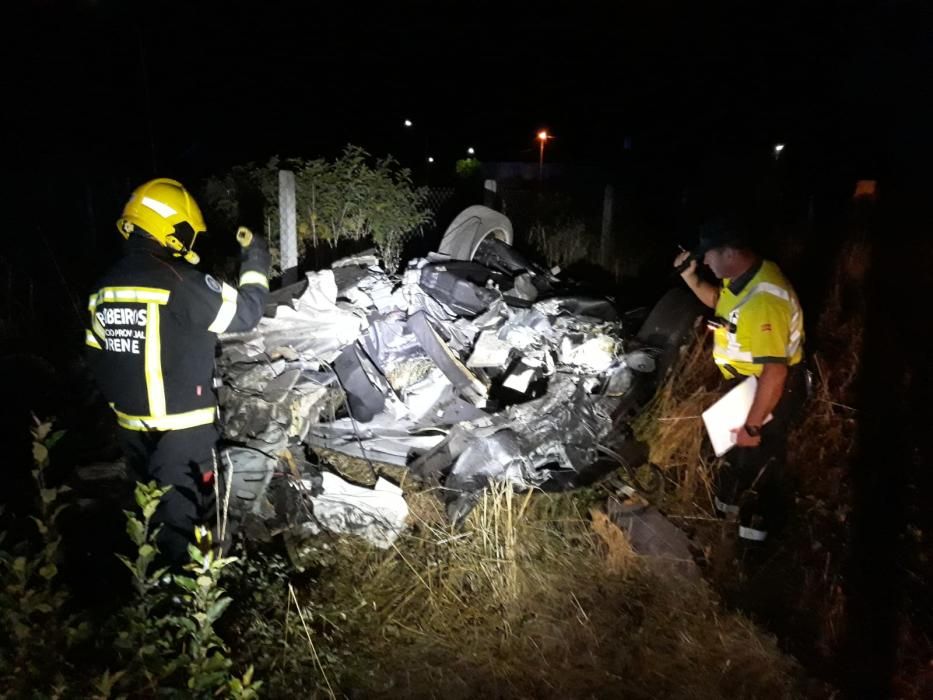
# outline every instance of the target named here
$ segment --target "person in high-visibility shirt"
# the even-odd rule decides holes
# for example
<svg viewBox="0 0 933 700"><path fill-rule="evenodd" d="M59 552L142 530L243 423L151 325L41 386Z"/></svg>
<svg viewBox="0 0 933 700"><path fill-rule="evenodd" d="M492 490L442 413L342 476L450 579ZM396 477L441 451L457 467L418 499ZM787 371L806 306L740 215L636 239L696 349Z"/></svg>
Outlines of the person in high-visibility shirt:
<svg viewBox="0 0 933 700"><path fill-rule="evenodd" d="M785 514L784 472L789 425L806 394L806 377L803 364L804 326L803 314L796 293L776 264L760 257L749 247L743 228L734 221L720 219L705 224L701 229L699 247L691 252L682 252L674 261L684 280L701 302L714 311L714 337L713 358L730 386L751 376L757 377L757 389L744 423L735 426L734 433L736 446L726 453L716 481L715 506L722 515L739 520L739 537L746 542L763 542L769 531L780 524ZM701 260L722 283L718 285L703 280L696 268Z"/></svg>
<svg viewBox="0 0 933 700"><path fill-rule="evenodd" d="M207 230L197 202L178 181L155 178L134 190L116 226L126 241L123 256L99 279L89 300L89 324L85 336L89 363L102 392L115 413L121 445L136 476L172 487L158 507L154 518L162 527L158 540L161 557L176 568L188 559L187 549L211 499L217 411L214 383L214 360L218 333L252 330L261 319L268 291L269 254L264 240L256 236L242 251L238 288L196 270L195 240Z"/></svg>

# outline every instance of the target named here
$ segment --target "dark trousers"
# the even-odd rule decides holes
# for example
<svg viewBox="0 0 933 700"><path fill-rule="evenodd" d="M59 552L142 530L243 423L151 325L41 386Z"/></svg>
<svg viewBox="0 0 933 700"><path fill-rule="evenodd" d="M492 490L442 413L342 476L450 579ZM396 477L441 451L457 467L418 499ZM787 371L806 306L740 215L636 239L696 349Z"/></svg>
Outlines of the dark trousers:
<svg viewBox="0 0 933 700"><path fill-rule="evenodd" d="M212 424L182 430L159 432L132 431L119 428L119 437L128 462L128 466L135 478L146 481L154 480L161 486L171 486L155 513L154 522L162 527L157 540L163 564L177 568L188 561L188 545L193 542L194 527L201 523L213 500L213 488L204 482L204 474L214 469L213 451L218 438L217 430Z"/></svg>
<svg viewBox="0 0 933 700"><path fill-rule="evenodd" d="M733 447L724 457L716 478L716 509L725 514L738 514L741 538L751 540L765 540L769 529L782 525L789 499L784 479L787 448L787 438L790 427L806 397L806 370L802 363L790 368L782 396L773 412L773 418L761 428L761 444L757 447ZM745 377L729 382L729 388L739 381L743 381Z"/></svg>

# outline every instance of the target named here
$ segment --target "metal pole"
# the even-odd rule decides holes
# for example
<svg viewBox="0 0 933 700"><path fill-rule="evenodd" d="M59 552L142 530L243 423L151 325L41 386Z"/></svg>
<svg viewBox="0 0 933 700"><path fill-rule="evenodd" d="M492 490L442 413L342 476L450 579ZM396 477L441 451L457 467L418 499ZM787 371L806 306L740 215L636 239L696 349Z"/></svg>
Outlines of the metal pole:
<svg viewBox="0 0 933 700"><path fill-rule="evenodd" d="M544 150L546 139L539 138L539 180L543 180L543 168L544 154Z"/></svg>
<svg viewBox="0 0 933 700"><path fill-rule="evenodd" d="M280 230L280 257L282 273L282 284L286 285L297 281L297 229L295 176L293 172L285 170L279 170L279 208Z"/></svg>

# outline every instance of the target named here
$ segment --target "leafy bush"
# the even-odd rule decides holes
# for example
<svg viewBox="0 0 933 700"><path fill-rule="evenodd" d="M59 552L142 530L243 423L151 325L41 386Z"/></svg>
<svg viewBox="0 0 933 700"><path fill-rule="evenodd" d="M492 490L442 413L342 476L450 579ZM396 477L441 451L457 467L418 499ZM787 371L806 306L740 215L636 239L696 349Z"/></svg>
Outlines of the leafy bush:
<svg viewBox="0 0 933 700"><path fill-rule="evenodd" d="M389 270L397 269L404 241L430 221L431 215L426 207L427 189L414 187L408 170L403 168L390 156L375 160L362 148L350 145L335 161L294 159L281 162L275 157L262 167L251 164L235 168L223 176L210 179L206 184L205 199L207 207L218 213L230 229L239 223L243 202L257 191L261 197L266 235L275 248L278 238L278 173L281 168L295 173L298 238L305 246L336 245L345 241L373 240Z"/></svg>
<svg viewBox="0 0 933 700"><path fill-rule="evenodd" d="M468 179L478 176L481 171L481 165L478 159L471 157L463 159L457 160L455 164L455 171L459 178Z"/></svg>
<svg viewBox="0 0 933 700"><path fill-rule="evenodd" d="M68 686L67 677L71 669L65 660L78 644L87 639L89 632L88 624L67 611L68 595L59 584L60 551L62 538L58 526L59 517L65 508L62 498L67 488L50 488L46 481L46 472L49 462L49 451L62 436L62 432L51 432L52 424L36 420L32 431L34 466L32 474L38 488L37 516L31 517L37 529L35 538L12 545L13 551L0 551L0 681L5 696L20 697L38 693L59 694ZM0 533L1 544L5 533Z"/></svg>
<svg viewBox="0 0 933 700"><path fill-rule="evenodd" d="M227 697L252 700L262 683L252 681L252 666L241 676L234 675L226 646L214 626L231 601L219 584L224 569L236 560L215 554L208 532L196 532L198 545L189 547L191 561L181 573L170 575L167 568L153 568L159 554L152 520L161 498L168 490L153 483L136 485L135 496L141 515L127 511L127 532L136 547L136 557L119 557L131 574L136 596L92 636L92 615L87 611L73 612L69 592L60 578L61 539L57 520L65 508L66 487L49 487L45 477L51 448L63 434L51 432L51 423L37 421L33 431L35 468L32 473L39 491L35 537L12 545L12 551L0 551L0 697L147 697L168 692L194 698Z"/></svg>

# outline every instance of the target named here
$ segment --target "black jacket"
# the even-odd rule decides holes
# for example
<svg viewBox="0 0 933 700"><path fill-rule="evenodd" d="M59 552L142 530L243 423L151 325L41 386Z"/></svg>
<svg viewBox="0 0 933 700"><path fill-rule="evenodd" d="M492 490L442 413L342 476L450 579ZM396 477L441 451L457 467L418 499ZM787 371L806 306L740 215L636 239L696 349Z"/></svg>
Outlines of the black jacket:
<svg viewBox="0 0 933 700"><path fill-rule="evenodd" d="M90 327L85 336L91 365L101 389L117 415L118 425L131 430L175 430L213 423L217 411L213 380L216 339L219 333L252 330L260 320L268 290L269 257L264 242L257 240L243 252L238 290L199 271L150 238L135 232L127 241L125 254L99 281L89 300Z"/></svg>

